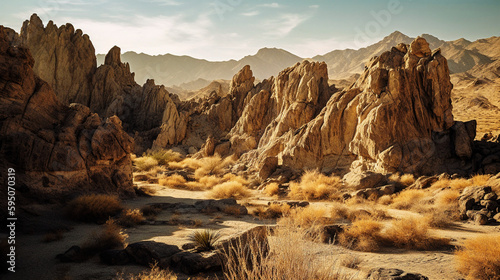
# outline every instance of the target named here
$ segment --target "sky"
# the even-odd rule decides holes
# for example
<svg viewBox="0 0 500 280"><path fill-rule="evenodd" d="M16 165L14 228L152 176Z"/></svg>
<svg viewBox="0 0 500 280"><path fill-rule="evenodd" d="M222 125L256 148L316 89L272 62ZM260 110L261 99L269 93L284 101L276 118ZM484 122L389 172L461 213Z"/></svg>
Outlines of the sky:
<svg viewBox="0 0 500 280"><path fill-rule="evenodd" d="M282 48L304 58L324 54L332 50L350 48L357 49L374 43L397 30L412 37L427 33L444 40L453 40L461 38L472 40L500 35L500 0L433 0L355 0L347 1L309 0L268 1L252 0L134 0L19 0L15 1L3 1L0 5L0 24L14 29L19 32L23 22L36 12L45 24L50 20L59 26L69 22L90 36L97 53L106 53L116 44L123 52L130 51L141 52L153 55L170 53L177 55L186 55L213 61L237 59L254 54L262 47Z"/></svg>

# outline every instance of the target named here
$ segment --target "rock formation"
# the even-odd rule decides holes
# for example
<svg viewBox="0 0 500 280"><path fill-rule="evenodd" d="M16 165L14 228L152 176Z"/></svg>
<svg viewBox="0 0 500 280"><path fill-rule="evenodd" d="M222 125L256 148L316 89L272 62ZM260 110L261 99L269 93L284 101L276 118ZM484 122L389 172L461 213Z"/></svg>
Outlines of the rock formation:
<svg viewBox="0 0 500 280"><path fill-rule="evenodd" d="M121 121L116 117L111 117L103 121L86 106L78 104L67 106L59 102L49 84L34 74L33 67L35 63L28 49L16 46L12 38L12 30L0 26L0 87L4 90L0 91L0 165L15 168L18 175L17 188L26 195L42 199L50 199L79 191L90 191L132 193L132 174L130 153L133 147L133 141L121 127Z"/></svg>
<svg viewBox="0 0 500 280"><path fill-rule="evenodd" d="M94 48L88 36L79 29L75 31L74 27L69 23L58 28L51 20L45 28L42 22L38 16L34 13L29 21L25 21L22 27L20 35L21 42L25 47L29 48L35 60L34 71L41 79L46 81L54 90L58 98L63 104L68 105L72 103L80 103L85 105L89 105L90 93L92 77L96 69L96 58Z"/></svg>
<svg viewBox="0 0 500 280"><path fill-rule="evenodd" d="M186 127L186 121L178 112L175 104L165 87L155 85L154 80L148 80L142 87L135 82L134 73L130 73L130 65L121 62L120 55L120 48L115 46L108 53L105 58L104 64L97 68L94 48L87 35L83 35L81 30L74 31L72 24L67 24L58 28L50 21L45 28L39 17L35 13L29 21L25 21L20 35L21 43L31 51L35 60L34 72L48 82L56 93L58 100L64 104L79 103L87 106L95 113L104 118L116 115L123 121L123 127L130 133L137 132L137 140L146 147L137 147L140 152L151 147L156 138L155 145L162 147L178 143L184 138Z"/></svg>
<svg viewBox="0 0 500 280"><path fill-rule="evenodd" d="M270 157L278 157L278 163L298 170L308 168L319 168L323 171L344 173L350 170L371 170L384 173L399 171L421 174L470 170L473 140L475 136L475 123L454 122L450 96L452 87L446 60L438 50L432 52L424 38L418 38L409 45L401 44L373 59L367 64L367 68L354 85L347 89L336 93L329 99L326 64L304 62L280 73L273 85L271 97L263 91L250 100L247 108L232 131L232 139L248 138L256 132L252 123L260 124L262 116L271 115L272 122L263 124L266 128L255 150L243 155L242 160L247 162L249 167L259 170ZM262 112L266 106L255 104L267 104L267 113Z"/></svg>

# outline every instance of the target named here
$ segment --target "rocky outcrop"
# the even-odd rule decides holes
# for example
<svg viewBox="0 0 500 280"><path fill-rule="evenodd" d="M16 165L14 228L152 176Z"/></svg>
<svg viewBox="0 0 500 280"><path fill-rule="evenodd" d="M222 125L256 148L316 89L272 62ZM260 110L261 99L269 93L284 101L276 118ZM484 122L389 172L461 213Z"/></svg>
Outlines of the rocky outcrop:
<svg viewBox="0 0 500 280"><path fill-rule="evenodd" d="M87 107L79 104L63 105L58 100L50 85L35 75L33 68L35 62L28 49L15 46L11 38L12 31L0 26L0 87L3 89L0 94L0 165L15 168L19 176L17 184L27 195L41 199L51 198L77 191L91 191L132 193L132 174L130 154L133 146L133 141L122 128L120 120L116 117L111 117L103 121Z"/></svg>
<svg viewBox="0 0 500 280"><path fill-rule="evenodd" d="M80 103L88 106L90 99L90 93L92 86L92 77L97 68L96 61L95 51L88 35L84 34L81 29L76 29L70 24L63 25L58 28L51 20L45 28L40 18L34 13L29 21L25 21L21 29L20 38L22 45L30 49L32 55L35 59L35 63L33 69L36 75L49 84L55 92L59 101L66 105L73 103Z"/></svg>
<svg viewBox="0 0 500 280"><path fill-rule="evenodd" d="M320 168L324 171L346 172L350 169L389 172L399 171L421 173L449 172L453 169L468 169L465 159L470 158L472 142L475 136L475 123L460 123L452 120L450 95L452 87L446 60L438 50L431 53L424 39L420 38L409 46L399 46L374 58L368 63L367 68L354 85L348 89L334 94L320 113L309 122L298 122L292 127L278 125L276 130L267 130L259 144L273 144L274 155L279 157L281 163L296 169L313 168ZM291 116L307 115L309 118L314 117L313 110L301 109L279 119L289 122ZM289 100L300 99L301 95L283 95ZM283 135L287 128L294 129L287 134Z"/></svg>
<svg viewBox="0 0 500 280"><path fill-rule="evenodd" d="M176 104L164 86L156 86L153 80L148 80L142 87L135 82L134 75L130 70L130 65L121 62L120 48L115 46L108 53L105 58L104 64L97 68L94 48L87 35L83 35L81 30L75 31L71 24L67 24L59 28L50 21L45 28L39 17L35 13L29 21L25 22L20 36L22 44L31 50L35 59L35 73L48 82L56 93L58 99L62 104L79 103L87 106L95 113L104 118L116 115L122 120L124 129L131 133L138 131L137 139L140 139L139 143L147 146L138 149L150 148L155 140L155 146L163 147L178 143L184 138L186 129L186 119L178 113Z"/></svg>

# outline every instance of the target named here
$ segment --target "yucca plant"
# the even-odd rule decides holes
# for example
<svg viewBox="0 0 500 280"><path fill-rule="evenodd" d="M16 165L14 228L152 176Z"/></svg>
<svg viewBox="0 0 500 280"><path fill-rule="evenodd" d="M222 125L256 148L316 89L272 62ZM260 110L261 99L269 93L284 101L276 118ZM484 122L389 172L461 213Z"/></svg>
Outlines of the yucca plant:
<svg viewBox="0 0 500 280"><path fill-rule="evenodd" d="M221 237L219 231L209 230L211 229L204 229L206 230L201 230L193 232L194 233L189 236L189 240L193 242L196 246L197 250L202 251L209 251L215 249L215 246L217 242Z"/></svg>

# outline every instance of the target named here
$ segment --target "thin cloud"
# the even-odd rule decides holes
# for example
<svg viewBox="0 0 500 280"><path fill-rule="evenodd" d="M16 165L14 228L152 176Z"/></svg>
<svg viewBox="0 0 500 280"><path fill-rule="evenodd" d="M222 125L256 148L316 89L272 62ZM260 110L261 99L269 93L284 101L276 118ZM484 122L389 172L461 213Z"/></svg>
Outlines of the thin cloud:
<svg viewBox="0 0 500 280"><path fill-rule="evenodd" d="M285 37L297 27L311 17L310 15L296 14L283 14L275 19L268 20L264 22L263 27L268 31L264 31L266 35L281 37Z"/></svg>
<svg viewBox="0 0 500 280"><path fill-rule="evenodd" d="M178 6L182 5L182 3L178 1L174 0L148 0L153 3L157 3L161 6Z"/></svg>
<svg viewBox="0 0 500 280"><path fill-rule="evenodd" d="M282 7L280 6L281 5L275 2L267 4L263 4L257 6L259 7L275 8L277 8Z"/></svg>
<svg viewBox="0 0 500 280"><path fill-rule="evenodd" d="M249 11L251 12L241 13L241 15L249 17L256 16L260 14L260 12L258 11Z"/></svg>

